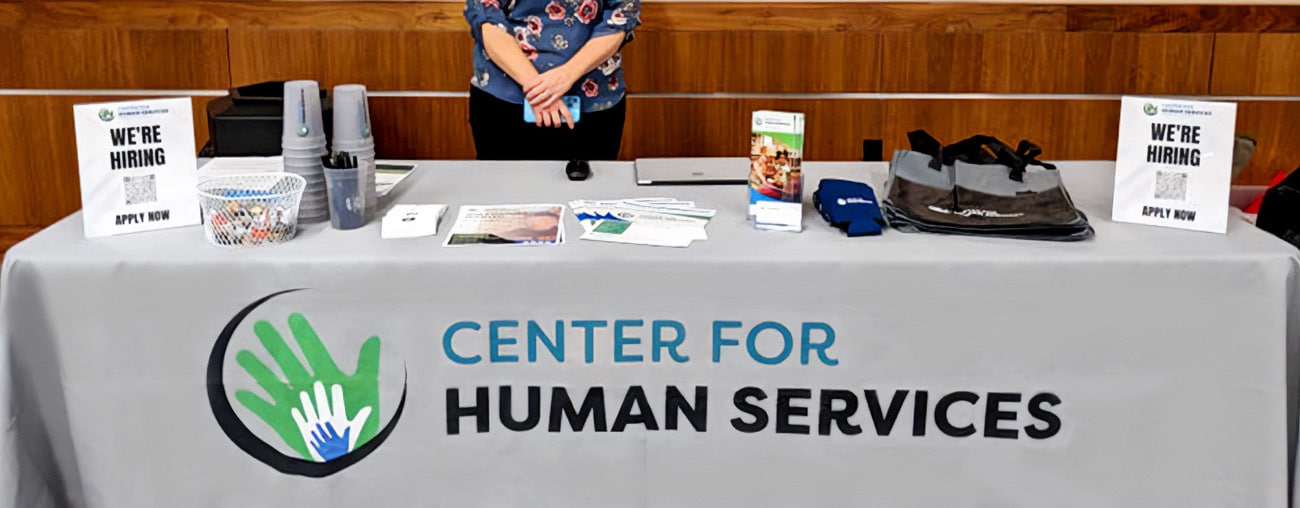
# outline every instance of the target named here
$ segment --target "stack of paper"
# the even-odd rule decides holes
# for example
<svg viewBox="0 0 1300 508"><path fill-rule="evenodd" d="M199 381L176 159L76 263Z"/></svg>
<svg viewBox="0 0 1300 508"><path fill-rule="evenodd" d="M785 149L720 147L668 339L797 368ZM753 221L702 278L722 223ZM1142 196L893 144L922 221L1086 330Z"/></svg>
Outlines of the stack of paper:
<svg viewBox="0 0 1300 508"><path fill-rule="evenodd" d="M376 192L379 197L384 197L412 173L416 166L408 163L377 163L375 172L376 184Z"/></svg>
<svg viewBox="0 0 1300 508"><path fill-rule="evenodd" d="M678 247L686 247L696 240L708 239L705 229L710 219L716 214L716 210L697 208L693 202L680 201L670 198L639 198L615 200L576 200L569 204L585 231L581 239L588 240L644 245Z"/></svg>
<svg viewBox="0 0 1300 508"><path fill-rule="evenodd" d="M564 242L563 204L531 204L524 205L462 206L444 245L504 244L509 245L556 245Z"/></svg>

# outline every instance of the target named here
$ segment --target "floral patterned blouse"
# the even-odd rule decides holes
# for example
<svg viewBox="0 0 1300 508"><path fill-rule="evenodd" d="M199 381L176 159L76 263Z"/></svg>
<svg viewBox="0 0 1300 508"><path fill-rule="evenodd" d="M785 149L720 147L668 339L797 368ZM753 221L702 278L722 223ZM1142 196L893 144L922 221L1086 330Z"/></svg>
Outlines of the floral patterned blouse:
<svg viewBox="0 0 1300 508"><path fill-rule="evenodd" d="M492 23L513 34L523 51L540 73L564 64L590 39L610 34L624 33L624 45L632 40L632 31L640 22L639 0L466 0L465 14L476 42L473 55L474 69L472 85L507 102L523 105L525 98L521 84L517 83L490 59L484 47L481 28L484 23ZM597 69L576 81L573 89L567 94L582 97L583 112L595 112L611 108L623 98L625 91L621 66L621 53L617 53Z"/></svg>

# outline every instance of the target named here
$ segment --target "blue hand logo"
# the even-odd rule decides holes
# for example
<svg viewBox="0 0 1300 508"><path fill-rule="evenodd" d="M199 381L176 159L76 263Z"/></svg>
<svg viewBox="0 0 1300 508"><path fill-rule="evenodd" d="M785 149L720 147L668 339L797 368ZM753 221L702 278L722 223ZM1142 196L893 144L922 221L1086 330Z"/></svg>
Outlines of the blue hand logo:
<svg viewBox="0 0 1300 508"><path fill-rule="evenodd" d="M331 387L331 397L327 395L325 385L317 380L313 387L315 403L309 393L305 391L299 393L302 408L292 408L291 415L298 427L304 442L309 445L312 459L318 462L326 462L347 454L357 447L356 439L371 413L372 408L368 406L360 409L352 420L348 420L343 389L341 385L336 384ZM342 435L337 431L342 428Z"/></svg>
<svg viewBox="0 0 1300 508"><path fill-rule="evenodd" d="M326 422L323 427L319 422L316 426L317 430L312 432L312 438L311 445L319 456L326 461L332 460L347 454L350 450L349 436L352 430L350 426L344 430L343 436L339 436L332 423Z"/></svg>

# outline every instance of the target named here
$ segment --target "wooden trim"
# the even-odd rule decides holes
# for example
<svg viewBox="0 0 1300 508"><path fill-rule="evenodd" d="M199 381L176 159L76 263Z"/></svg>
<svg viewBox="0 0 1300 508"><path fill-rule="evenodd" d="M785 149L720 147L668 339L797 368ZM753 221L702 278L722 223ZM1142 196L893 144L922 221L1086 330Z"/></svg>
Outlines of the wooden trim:
<svg viewBox="0 0 1300 508"><path fill-rule="evenodd" d="M1148 5L1127 7L1117 6L1073 6L1068 9L1068 31L1127 32L1206 32L1217 33L1300 32L1300 6L1202 5L1179 5L1157 6Z"/></svg>
<svg viewBox="0 0 1300 508"><path fill-rule="evenodd" d="M901 31L963 32L968 31L1063 31L1066 26L1066 6L1051 6L997 4L828 4L824 3L790 4L747 3L743 4L711 3L668 4L648 3L643 6L644 31L734 31L738 29L749 31ZM736 27L736 19L745 19L745 27Z"/></svg>
<svg viewBox="0 0 1300 508"><path fill-rule="evenodd" d="M66 28L109 25L119 28L220 29L235 27L286 27L320 30L359 29L409 30L458 30L467 32L461 3L365 3L364 7L354 8L354 2L304 2L291 4L263 2L201 1L141 1L129 0L108 2L80 1L47 1L0 4L0 27L7 26L31 28Z"/></svg>
<svg viewBox="0 0 1300 508"><path fill-rule="evenodd" d="M643 31L933 31L937 32L1024 31L1147 32L1300 32L1300 5L1126 5L970 3L787 3L645 2ZM76 0L0 2L0 28L80 28L109 25L116 28L195 29L258 28L405 30L466 31L460 1L396 1L201 1L130 0L107 2ZM743 26L737 26L736 19L744 20Z"/></svg>

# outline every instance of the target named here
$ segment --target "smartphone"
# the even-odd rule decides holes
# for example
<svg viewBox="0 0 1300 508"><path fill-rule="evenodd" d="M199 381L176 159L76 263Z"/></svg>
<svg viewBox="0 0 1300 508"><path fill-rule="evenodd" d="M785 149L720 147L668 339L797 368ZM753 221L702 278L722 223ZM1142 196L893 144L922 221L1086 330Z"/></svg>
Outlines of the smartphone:
<svg viewBox="0 0 1300 508"><path fill-rule="evenodd" d="M566 96L561 98L568 108L573 118L575 124L579 121L582 107L580 97L574 96ZM528 123L536 123L536 117L530 104L524 103L524 121Z"/></svg>

